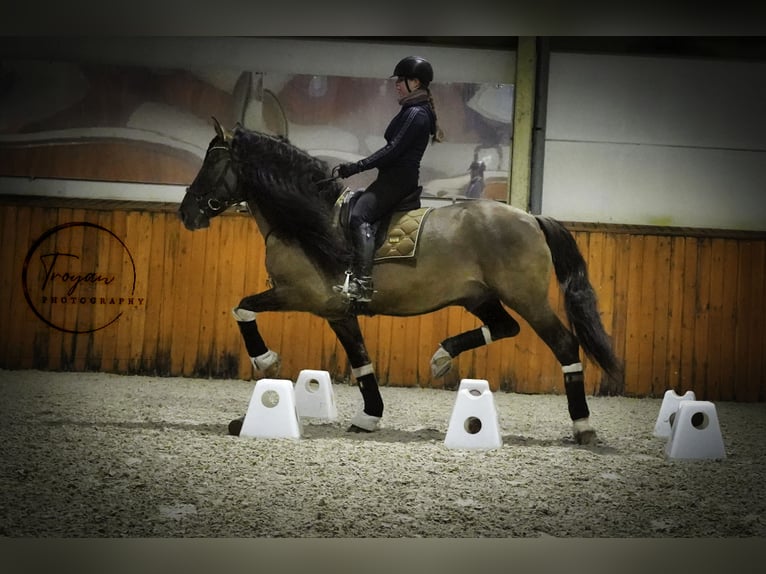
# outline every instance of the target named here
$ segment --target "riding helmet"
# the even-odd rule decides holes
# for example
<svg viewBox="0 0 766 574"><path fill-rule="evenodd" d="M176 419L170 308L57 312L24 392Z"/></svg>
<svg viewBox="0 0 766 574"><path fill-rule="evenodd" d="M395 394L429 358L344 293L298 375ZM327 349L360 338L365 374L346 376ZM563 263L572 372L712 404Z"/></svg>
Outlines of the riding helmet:
<svg viewBox="0 0 766 574"><path fill-rule="evenodd" d="M426 88L433 79L433 70L431 65L428 61L421 57L414 56L410 56L401 60L395 67L392 77L417 78L420 82L422 87Z"/></svg>

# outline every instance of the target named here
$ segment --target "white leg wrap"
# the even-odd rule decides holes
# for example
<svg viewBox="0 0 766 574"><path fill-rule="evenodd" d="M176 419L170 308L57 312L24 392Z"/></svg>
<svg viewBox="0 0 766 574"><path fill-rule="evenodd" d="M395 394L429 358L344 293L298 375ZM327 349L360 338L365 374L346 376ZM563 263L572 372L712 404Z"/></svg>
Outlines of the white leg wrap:
<svg viewBox="0 0 766 574"><path fill-rule="evenodd" d="M254 367L258 370L262 371L266 371L271 367L275 365L279 360L279 355L275 352L269 349L267 352L257 357L251 357L251 361Z"/></svg>
<svg viewBox="0 0 766 574"><path fill-rule="evenodd" d="M254 321L256 318L256 313L252 311L244 309L237 307L232 308L232 313L235 319L239 322L245 322Z"/></svg>
<svg viewBox="0 0 766 574"><path fill-rule="evenodd" d="M356 368L353 368L351 372L354 378L357 379L366 375L374 374L374 368L372 363L369 363Z"/></svg>
<svg viewBox="0 0 766 574"><path fill-rule="evenodd" d="M570 365L562 366L562 370L564 374L568 373L579 372L583 371L583 368L582 363L578 362Z"/></svg>
<svg viewBox="0 0 766 574"><path fill-rule="evenodd" d="M351 424L368 431L372 431L377 430L381 417L379 417L368 415L362 411L361 411L354 415L351 420Z"/></svg>
<svg viewBox="0 0 766 574"><path fill-rule="evenodd" d="M573 421L573 428L576 433L582 432L584 431L593 430L589 422L589 418L576 419L578 420Z"/></svg>
<svg viewBox="0 0 766 574"><path fill-rule="evenodd" d="M452 367L452 358L446 350L440 345L432 357L431 362L432 378L438 378L447 374Z"/></svg>

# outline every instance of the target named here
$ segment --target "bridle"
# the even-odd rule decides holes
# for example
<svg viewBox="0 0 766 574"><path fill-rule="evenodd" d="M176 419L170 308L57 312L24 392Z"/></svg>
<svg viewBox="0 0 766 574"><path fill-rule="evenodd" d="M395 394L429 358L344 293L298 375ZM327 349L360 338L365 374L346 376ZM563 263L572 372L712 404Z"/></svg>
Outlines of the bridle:
<svg viewBox="0 0 766 574"><path fill-rule="evenodd" d="M234 157L230 146L226 144L217 144L210 147L205 154L207 159L212 151L225 151L228 157L224 160L225 164L213 182L208 193L195 196L199 210L211 216L218 215L232 205L239 203L239 200L234 199L239 185L239 178L236 169ZM215 197L210 197L210 195L222 187L225 191L225 198L233 201L230 202L222 201ZM216 162L216 168L221 161Z"/></svg>

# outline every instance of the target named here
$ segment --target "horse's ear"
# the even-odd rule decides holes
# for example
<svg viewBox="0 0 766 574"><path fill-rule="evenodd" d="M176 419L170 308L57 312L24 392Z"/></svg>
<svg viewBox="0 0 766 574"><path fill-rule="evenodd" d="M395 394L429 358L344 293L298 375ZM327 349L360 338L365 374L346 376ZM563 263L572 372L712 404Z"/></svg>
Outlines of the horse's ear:
<svg viewBox="0 0 766 574"><path fill-rule="evenodd" d="M225 129L215 117L211 116L213 120L215 129L217 136L221 138L225 143L230 143L233 138L233 132Z"/></svg>
<svg viewBox="0 0 766 574"><path fill-rule="evenodd" d="M214 123L214 126L217 136L223 139L225 138L223 131L223 129L219 121L213 116L211 116L212 119Z"/></svg>

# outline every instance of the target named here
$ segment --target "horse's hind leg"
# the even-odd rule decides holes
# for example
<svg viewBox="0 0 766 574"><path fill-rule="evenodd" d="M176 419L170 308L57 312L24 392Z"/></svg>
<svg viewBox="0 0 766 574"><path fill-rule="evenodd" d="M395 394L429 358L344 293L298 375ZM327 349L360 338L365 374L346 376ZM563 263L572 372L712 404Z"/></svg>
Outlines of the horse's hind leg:
<svg viewBox="0 0 766 574"><path fill-rule="evenodd" d="M517 335L520 330L519 324L507 312L498 299L489 299L475 305L466 305L465 308L480 319L484 324L479 328L443 340L431 360L432 376L438 378L448 373L452 366L452 359L458 356L462 352L483 346L491 342Z"/></svg>
<svg viewBox="0 0 766 574"><path fill-rule="evenodd" d="M535 331L553 352L562 367L569 414L573 422L573 435L578 444L595 444L596 434L589 422L589 410L585 394L583 370L579 355L579 344L575 336L566 328L558 317L552 310L546 301L535 308L534 312L521 313Z"/></svg>
<svg viewBox="0 0 766 574"><path fill-rule="evenodd" d="M349 432L371 432L377 429L384 407L373 366L368 354L357 318L352 316L341 319L328 321L328 322L347 354L352 370L352 374L356 380L362 395L364 404L363 410L352 417Z"/></svg>

